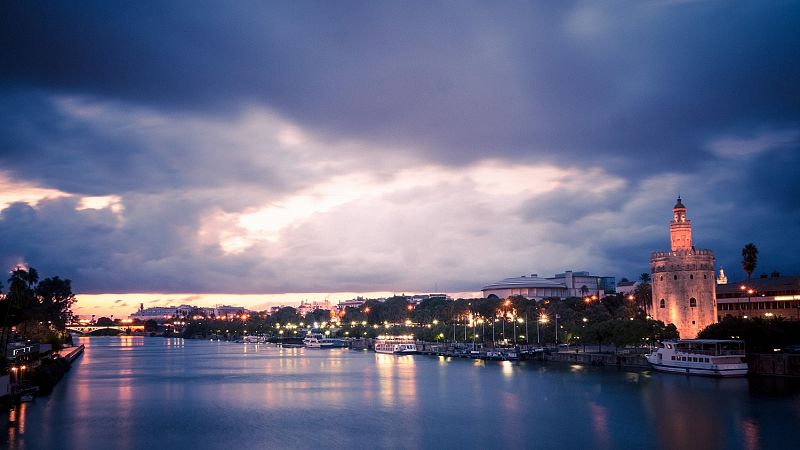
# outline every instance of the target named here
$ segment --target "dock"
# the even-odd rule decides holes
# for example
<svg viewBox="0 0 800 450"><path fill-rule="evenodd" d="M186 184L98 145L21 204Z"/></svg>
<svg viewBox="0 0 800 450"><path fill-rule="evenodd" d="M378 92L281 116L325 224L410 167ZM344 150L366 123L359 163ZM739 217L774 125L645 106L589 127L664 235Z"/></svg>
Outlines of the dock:
<svg viewBox="0 0 800 450"><path fill-rule="evenodd" d="M70 363L71 363L79 356L84 352L85 348L85 344L81 344L76 347L70 347L64 348L58 351L59 356Z"/></svg>

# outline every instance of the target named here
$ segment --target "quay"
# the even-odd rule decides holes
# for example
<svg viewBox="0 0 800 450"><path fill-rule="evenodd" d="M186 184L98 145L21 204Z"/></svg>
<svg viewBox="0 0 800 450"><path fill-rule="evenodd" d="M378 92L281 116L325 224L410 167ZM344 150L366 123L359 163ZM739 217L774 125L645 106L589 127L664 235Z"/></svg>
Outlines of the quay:
<svg viewBox="0 0 800 450"><path fill-rule="evenodd" d="M556 362L597 366L610 366L640 368L649 368L648 363L641 354L586 353L582 352L566 351L561 352L548 348L523 346L511 348L505 347L473 350L471 345L461 346L449 345L445 346L420 343L418 347L418 354L434 356L501 361L532 360L546 362Z"/></svg>
<svg viewBox="0 0 800 450"><path fill-rule="evenodd" d="M85 344L81 344L76 347L70 347L64 348L58 351L59 358L62 358L68 362L71 363L79 356L84 352L85 348Z"/></svg>

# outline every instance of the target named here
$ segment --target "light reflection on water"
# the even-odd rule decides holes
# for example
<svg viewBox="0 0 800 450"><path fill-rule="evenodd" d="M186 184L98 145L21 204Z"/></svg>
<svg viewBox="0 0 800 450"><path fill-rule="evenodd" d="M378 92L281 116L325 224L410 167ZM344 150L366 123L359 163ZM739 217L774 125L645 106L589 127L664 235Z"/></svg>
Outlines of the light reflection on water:
<svg viewBox="0 0 800 450"><path fill-rule="evenodd" d="M745 379L723 380L551 364L477 361L440 357L383 355L364 351L292 349L263 345L137 337L81 339L88 348L50 396L14 408L3 420L13 422L2 445L14 449L78 448L82 449L203 448L551 448L790 448L799 436L794 425L800 417L800 391L792 383L770 382L763 385Z"/></svg>

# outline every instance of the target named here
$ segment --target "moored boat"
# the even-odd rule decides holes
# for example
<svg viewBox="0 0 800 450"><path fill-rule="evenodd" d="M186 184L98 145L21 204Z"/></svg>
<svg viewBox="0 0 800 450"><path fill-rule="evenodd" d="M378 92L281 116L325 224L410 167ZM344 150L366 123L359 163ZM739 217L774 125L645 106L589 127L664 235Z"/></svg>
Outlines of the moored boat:
<svg viewBox="0 0 800 450"><path fill-rule="evenodd" d="M320 333L309 333L303 340L304 345L308 348L333 348L334 344L331 340L327 339Z"/></svg>
<svg viewBox="0 0 800 450"><path fill-rule="evenodd" d="M660 371L685 374L730 377L745 376L749 370L746 362L744 340L682 339L682 340L668 341L662 342L656 350L644 356L653 368Z"/></svg>
<svg viewBox="0 0 800 450"><path fill-rule="evenodd" d="M399 354L412 354L417 352L416 343L412 336L379 336L374 342L374 350L376 353Z"/></svg>

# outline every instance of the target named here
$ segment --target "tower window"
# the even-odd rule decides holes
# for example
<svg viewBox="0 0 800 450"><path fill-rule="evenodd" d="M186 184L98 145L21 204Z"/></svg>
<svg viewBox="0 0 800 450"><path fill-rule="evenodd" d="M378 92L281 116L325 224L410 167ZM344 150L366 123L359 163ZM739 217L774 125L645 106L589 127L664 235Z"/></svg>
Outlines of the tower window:
<svg viewBox="0 0 800 450"><path fill-rule="evenodd" d="M678 276L676 275L674 275L674 280L677 280L678 278Z"/></svg>
<svg viewBox="0 0 800 450"><path fill-rule="evenodd" d="M704 274L704 279L707 279L707 275Z"/></svg>
<svg viewBox="0 0 800 450"><path fill-rule="evenodd" d="M693 279L693 274L690 274L690 279Z"/></svg>
<svg viewBox="0 0 800 450"><path fill-rule="evenodd" d="M665 299L661 299L660 302L660 308L665 308Z"/></svg>
<svg viewBox="0 0 800 450"><path fill-rule="evenodd" d="M694 298L690 298L689 302L689 306L692 307L696 307L697 305L697 300Z"/></svg>
<svg viewBox="0 0 800 450"><path fill-rule="evenodd" d="M663 276L664 275L660 276L660 281L663 281Z"/></svg>

